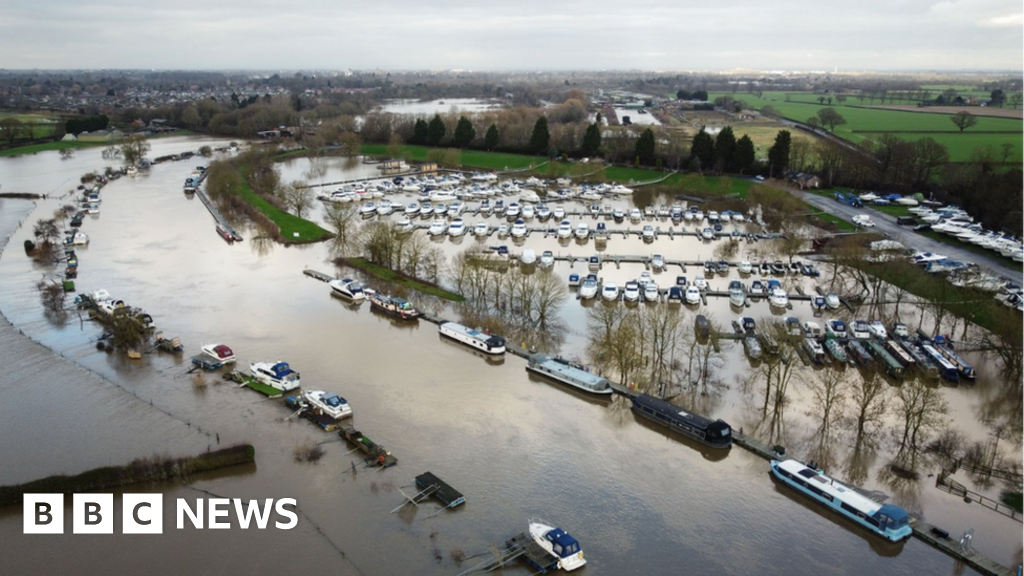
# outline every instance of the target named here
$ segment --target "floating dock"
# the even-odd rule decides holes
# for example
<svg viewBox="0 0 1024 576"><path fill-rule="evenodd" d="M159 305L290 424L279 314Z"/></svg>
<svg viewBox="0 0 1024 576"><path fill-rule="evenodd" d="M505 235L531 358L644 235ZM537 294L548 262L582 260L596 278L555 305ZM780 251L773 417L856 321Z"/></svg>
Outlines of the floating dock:
<svg viewBox="0 0 1024 576"><path fill-rule="evenodd" d="M364 460L368 466L377 466L382 468L386 468L397 464L398 460L381 445L374 442L350 425L342 425L338 435L345 439L366 455Z"/></svg>
<svg viewBox="0 0 1024 576"><path fill-rule="evenodd" d="M269 397L279 397L283 395L282 391L260 382L252 376L236 370L223 375L224 379L237 383L241 386L248 387Z"/></svg>
<svg viewBox="0 0 1024 576"><path fill-rule="evenodd" d="M307 419L328 432L332 432L336 430L341 426L341 422L329 416L318 413L307 404L302 401L301 397L295 396L287 396L285 399L285 405L297 412L300 417Z"/></svg>
<svg viewBox="0 0 1024 576"><path fill-rule="evenodd" d="M439 512L453 508L465 503L465 499L463 495L448 484L428 471L416 477L414 482L420 491L410 497L399 487L399 491L407 500L390 512L393 513L410 504L418 507L420 502L432 497L436 499L445 505Z"/></svg>
<svg viewBox="0 0 1024 576"><path fill-rule="evenodd" d="M496 571L503 568L515 560L521 558L525 560L532 568L536 570L536 574L543 574L558 568L558 558L546 551L525 532L506 540L504 549L498 551L491 557L462 572L457 576L465 576L475 573L487 573Z"/></svg>
<svg viewBox="0 0 1024 576"><path fill-rule="evenodd" d="M193 367L190 371L198 369L213 370L223 367L223 363L220 359L206 354L199 354L191 357L191 361Z"/></svg>

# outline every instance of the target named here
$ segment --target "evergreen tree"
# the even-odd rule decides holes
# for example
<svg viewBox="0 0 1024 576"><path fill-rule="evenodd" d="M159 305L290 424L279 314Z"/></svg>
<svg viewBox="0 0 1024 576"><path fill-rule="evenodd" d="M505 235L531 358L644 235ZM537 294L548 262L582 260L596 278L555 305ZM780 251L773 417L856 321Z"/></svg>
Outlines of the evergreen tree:
<svg viewBox="0 0 1024 576"><path fill-rule="evenodd" d="M593 123L588 126L583 139L581 147L581 153L585 156L596 156L601 146L601 130L597 123Z"/></svg>
<svg viewBox="0 0 1024 576"><path fill-rule="evenodd" d="M445 135L446 131L444 123L439 114L435 114L434 118L430 122L428 126L428 131L426 143L431 146L438 146Z"/></svg>
<svg viewBox="0 0 1024 576"><path fill-rule="evenodd" d="M735 151L733 158L734 168L737 172L742 173L753 165L756 159L755 152L755 147L749 136L744 135L737 141Z"/></svg>
<svg viewBox="0 0 1024 576"><path fill-rule="evenodd" d="M699 158L702 170L709 168L713 165L714 159L714 142L711 136L702 128L694 138L691 148L690 158L694 157Z"/></svg>
<svg viewBox="0 0 1024 576"><path fill-rule="evenodd" d="M770 165L770 175L773 176L777 173L784 173L788 165L790 152L791 135L789 131L785 130L780 130L776 137L775 142L768 152L768 157Z"/></svg>
<svg viewBox="0 0 1024 576"><path fill-rule="evenodd" d="M412 143L421 145L426 144L428 137L428 125L426 121L422 119L417 119L414 128L413 135L411 141Z"/></svg>
<svg viewBox="0 0 1024 576"><path fill-rule="evenodd" d="M465 116L461 116L458 122L453 139L454 145L458 148L466 148L472 141L475 137L475 130L472 124Z"/></svg>
<svg viewBox="0 0 1024 576"><path fill-rule="evenodd" d="M634 155L638 160L640 164L647 165L653 165L655 161L655 139L652 130L648 128L641 135L636 142Z"/></svg>
<svg viewBox="0 0 1024 576"><path fill-rule="evenodd" d="M715 159L714 165L719 172L733 170L733 157L735 153L736 141L732 128L727 126L721 130L715 139L714 151Z"/></svg>
<svg viewBox="0 0 1024 576"><path fill-rule="evenodd" d="M534 154L543 154L547 152L550 142L550 135L548 129L548 123L546 117L542 116L537 120L530 141L530 152Z"/></svg>
<svg viewBox="0 0 1024 576"><path fill-rule="evenodd" d="M485 136L485 146L487 150L493 150L497 146L499 139L499 133L496 124L492 124L488 129Z"/></svg>

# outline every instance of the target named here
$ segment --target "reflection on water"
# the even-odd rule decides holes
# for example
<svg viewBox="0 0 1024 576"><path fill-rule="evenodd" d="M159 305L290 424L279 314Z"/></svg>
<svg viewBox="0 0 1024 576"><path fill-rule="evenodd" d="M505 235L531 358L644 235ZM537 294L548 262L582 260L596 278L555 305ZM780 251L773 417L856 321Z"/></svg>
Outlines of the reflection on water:
<svg viewBox="0 0 1024 576"><path fill-rule="evenodd" d="M2 475L12 481L121 461L159 446L173 453L193 453L212 443L250 442L256 447L258 468L252 473L200 479L195 486L219 494L246 498L295 497L309 521L290 533L168 531L162 539L139 542L117 535L98 541L65 537L50 540L25 538L17 514L0 516L1 564L13 573L106 574L129 565L151 574L230 572L358 571L367 574L455 574L464 569L449 559L455 547L474 555L524 529L527 517L547 517L571 531L586 546L589 570L609 574L659 574L676 568L682 556L693 573L752 574L771 566L792 575L946 573L953 561L918 542L907 544L896 559L871 549L846 526L794 505L765 478L768 463L738 448L721 460L630 417L622 410L527 375L523 361L511 356L498 363L470 356L475 351L440 338L431 324L403 330L365 308L334 299L330 286L302 275L304 268L329 270L327 246L242 248L229 245L212 232L212 219L200 203L187 201L179 187L192 165L173 164L155 166L147 178L115 181L105 189L102 219L86 223L92 243L80 253L79 291L105 289L152 314L159 329L185 342L185 355L148 354L139 362L95 351L96 325L74 320L57 329L44 319L34 284L40 273L19 248L0 255L0 309L15 325L68 359L39 353L2 364L20 376L1 379L0 430L4 435ZM201 343L220 341L232 346L242 367L253 361L285 359L301 372L304 384L338 391L354 408L353 424L396 454L401 464L381 472L343 473L355 459L349 446L302 419L284 420L281 404L208 374L205 390L198 394L184 370ZM428 469L467 495L467 506L429 519L429 507L404 519L388 513L402 502L397 490ZM565 328L561 354L581 357L587 340L586 308L570 298L559 307L556 318ZM750 417L740 387L731 385L716 397L688 396L711 415L735 423ZM980 514L969 519L979 532L978 548L1016 551L1020 534ZM68 375L35 383L26 395L25 378L50 365L84 367L110 379L115 385ZM800 406L807 392L792 384L791 408L780 414L782 435L807 436ZM556 238L534 236L526 242L534 250L588 256L592 245L560 247ZM684 239L656 244L669 257L710 255L710 250ZM308 442L324 442L325 458L314 464L295 463L292 449ZM617 254L648 254L652 249L635 238L614 237L607 249ZM724 382L745 369L737 345L724 344ZM638 275L643 265L606 265L598 274L618 283ZM699 309L725 319L731 317L726 300L718 299ZM927 488L921 495L930 519L950 500L929 500ZM167 497L197 497L193 489L166 486ZM559 261L552 272L561 278L581 269ZM27 221L54 211L54 204L42 201ZM15 247L31 234L23 227L11 236ZM429 303L451 318L459 313L443 303ZM970 392L957 391L966 406L978 403ZM652 275L665 287L675 272ZM754 306L749 312L760 320L768 306ZM22 170L0 160L0 173ZM443 241L448 256L463 248ZM37 165L43 183L50 165Z"/></svg>

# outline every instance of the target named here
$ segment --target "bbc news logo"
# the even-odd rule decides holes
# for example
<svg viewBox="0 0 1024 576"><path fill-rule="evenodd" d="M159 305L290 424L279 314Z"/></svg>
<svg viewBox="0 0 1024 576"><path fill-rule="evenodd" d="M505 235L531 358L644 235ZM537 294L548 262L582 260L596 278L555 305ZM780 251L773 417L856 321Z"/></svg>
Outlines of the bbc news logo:
<svg viewBox="0 0 1024 576"><path fill-rule="evenodd" d="M200 498L191 503L186 499L178 498L175 502L176 529L182 530L188 525L196 529L230 529L235 527L230 520L233 512L239 528L248 529L252 527L263 530L271 526L277 529L290 530L298 525L298 517L294 509L297 500L291 498L242 501L237 498ZM121 495L121 534L163 534L163 494L126 493ZM71 514L73 534L114 534L115 523L114 494L74 494ZM24 494L23 534L63 534L65 527L65 494Z"/></svg>

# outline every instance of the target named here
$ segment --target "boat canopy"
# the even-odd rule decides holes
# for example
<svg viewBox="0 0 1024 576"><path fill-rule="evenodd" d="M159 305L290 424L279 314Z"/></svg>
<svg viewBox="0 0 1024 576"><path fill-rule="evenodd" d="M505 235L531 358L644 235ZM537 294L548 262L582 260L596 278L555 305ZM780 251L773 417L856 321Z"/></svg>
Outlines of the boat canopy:
<svg viewBox="0 0 1024 576"><path fill-rule="evenodd" d="M348 403L343 398L334 393L325 395L322 399L325 404L329 406L337 408Z"/></svg>
<svg viewBox="0 0 1024 576"><path fill-rule="evenodd" d="M568 557L579 552L580 548L577 540L560 528L555 528L547 532L545 538L552 543L554 553L561 558Z"/></svg>
<svg viewBox="0 0 1024 576"><path fill-rule="evenodd" d="M231 348L226 345L221 344L214 347L213 350L220 359L222 359L233 356L234 354Z"/></svg>
<svg viewBox="0 0 1024 576"><path fill-rule="evenodd" d="M288 362L278 362L273 365L270 370L276 378L284 378L290 374L294 373L290 368Z"/></svg>
<svg viewBox="0 0 1024 576"><path fill-rule="evenodd" d="M884 504L873 516L879 523L881 529L898 529L906 526L909 522L909 514L901 507L890 504Z"/></svg>

